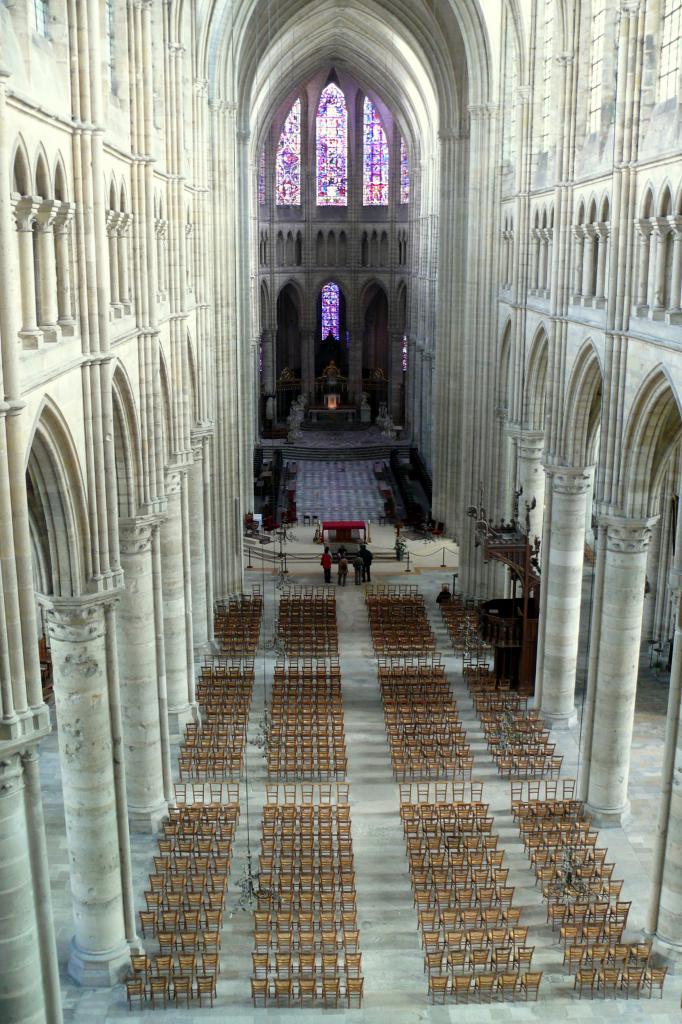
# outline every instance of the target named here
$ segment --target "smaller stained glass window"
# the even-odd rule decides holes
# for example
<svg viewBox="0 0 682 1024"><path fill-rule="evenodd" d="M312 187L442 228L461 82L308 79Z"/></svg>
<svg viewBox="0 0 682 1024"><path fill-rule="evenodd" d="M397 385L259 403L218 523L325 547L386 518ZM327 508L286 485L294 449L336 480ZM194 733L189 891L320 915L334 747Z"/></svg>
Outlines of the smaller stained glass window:
<svg viewBox="0 0 682 1024"><path fill-rule="evenodd" d="M400 154L400 200L401 204L408 203L410 198L410 185L409 158L406 145L401 137Z"/></svg>
<svg viewBox="0 0 682 1024"><path fill-rule="evenodd" d="M323 286L321 293L321 337L325 340L330 334L338 341L340 337L340 293L339 286L333 282L329 282Z"/></svg>
<svg viewBox="0 0 682 1024"><path fill-rule="evenodd" d="M402 353L401 364L402 372L406 372L408 368L408 350L407 337L403 335L402 344Z"/></svg>
<svg viewBox="0 0 682 1024"><path fill-rule="evenodd" d="M258 201L261 206L265 205L265 149L263 148L260 153L258 175Z"/></svg>
<svg viewBox="0 0 682 1024"><path fill-rule="evenodd" d="M34 20L34 28L37 33L46 38L48 35L48 0L34 0L33 4Z"/></svg>
<svg viewBox="0 0 682 1024"><path fill-rule="evenodd" d="M280 137L276 157L276 206L296 206L301 204L301 102L299 97L293 104L286 119Z"/></svg>
<svg viewBox="0 0 682 1024"><path fill-rule="evenodd" d="M365 96L363 108L363 206L383 206L388 204L389 151L385 132L375 106L368 97Z"/></svg>
<svg viewBox="0 0 682 1024"><path fill-rule="evenodd" d="M109 83L109 87L113 92L114 84L114 17L113 0L105 0L106 37L107 61Z"/></svg>

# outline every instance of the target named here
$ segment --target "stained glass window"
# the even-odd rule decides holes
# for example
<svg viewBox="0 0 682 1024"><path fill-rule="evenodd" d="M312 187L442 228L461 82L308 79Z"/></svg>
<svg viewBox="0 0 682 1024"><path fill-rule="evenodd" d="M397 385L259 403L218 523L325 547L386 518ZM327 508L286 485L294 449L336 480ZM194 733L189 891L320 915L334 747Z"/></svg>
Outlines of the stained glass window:
<svg viewBox="0 0 682 1024"><path fill-rule="evenodd" d="M402 353L401 364L402 372L406 372L408 368L408 350L407 337L403 335L402 344Z"/></svg>
<svg viewBox="0 0 682 1024"><path fill-rule="evenodd" d="M109 83L109 87L113 92L114 84L114 19L113 0L105 0L105 17L107 62Z"/></svg>
<svg viewBox="0 0 682 1024"><path fill-rule="evenodd" d="M657 101L661 102L677 94L678 89L680 60L682 45L682 0L665 0L660 34L661 42L658 84L657 89Z"/></svg>
<svg viewBox="0 0 682 1024"><path fill-rule="evenodd" d="M347 206L347 110L344 94L335 84L331 83L322 92L317 112L316 125L317 187L317 204L321 206Z"/></svg>
<svg viewBox="0 0 682 1024"><path fill-rule="evenodd" d="M340 293L339 286L333 282L329 282L323 286L321 293L321 336L324 340L330 333L338 341L340 337Z"/></svg>
<svg viewBox="0 0 682 1024"><path fill-rule="evenodd" d="M33 6L34 20L34 25L35 31L44 37L48 37L48 0L34 0Z"/></svg>
<svg viewBox="0 0 682 1024"><path fill-rule="evenodd" d="M552 98L552 75L553 53L554 19L554 10L555 0L545 0L545 6L543 16L542 37L541 96L541 118L540 151L548 150L549 144L553 111L551 102Z"/></svg>
<svg viewBox="0 0 682 1024"><path fill-rule="evenodd" d="M363 206L383 206L388 204L389 154L386 135L376 108L369 98L365 96L363 108Z"/></svg>
<svg viewBox="0 0 682 1024"><path fill-rule="evenodd" d="M410 198L410 185L409 158L406 145L401 137L400 154L400 200L401 204L408 203Z"/></svg>
<svg viewBox="0 0 682 1024"><path fill-rule="evenodd" d="M588 132L593 133L598 131L601 123L605 46L605 23L606 19L605 0L593 0L592 15L592 29L588 112Z"/></svg>
<svg viewBox="0 0 682 1024"><path fill-rule="evenodd" d="M260 153L258 175L258 201L261 206L265 205L265 149L263 148Z"/></svg>
<svg viewBox="0 0 682 1024"><path fill-rule="evenodd" d="M294 102L284 123L277 148L276 161L276 206L296 206L301 204L301 102L299 98Z"/></svg>

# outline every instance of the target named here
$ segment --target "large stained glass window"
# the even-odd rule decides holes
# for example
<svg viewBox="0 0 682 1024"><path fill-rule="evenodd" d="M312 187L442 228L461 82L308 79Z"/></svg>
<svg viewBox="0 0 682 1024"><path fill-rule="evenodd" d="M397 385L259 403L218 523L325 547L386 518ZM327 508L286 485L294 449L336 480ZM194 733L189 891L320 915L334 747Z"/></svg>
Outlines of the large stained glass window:
<svg viewBox="0 0 682 1024"><path fill-rule="evenodd" d="M321 206L347 206L347 109L344 94L335 84L331 83L322 92L317 112L316 125L317 191L317 204Z"/></svg>
<svg viewBox="0 0 682 1024"><path fill-rule="evenodd" d="M363 107L363 206L383 206L388 204L389 155L385 132L376 109L369 97L365 97Z"/></svg>
<svg viewBox="0 0 682 1024"><path fill-rule="evenodd" d="M258 172L258 201L261 206L265 205L265 148L263 148L260 154Z"/></svg>
<svg viewBox="0 0 682 1024"><path fill-rule="evenodd" d="M408 203L410 198L410 184L409 159L407 149L404 141L401 137L400 154L400 203Z"/></svg>
<svg viewBox="0 0 682 1024"><path fill-rule="evenodd" d="M301 204L301 103L300 98L294 102L284 123L277 148L276 161L276 206L296 206Z"/></svg>
<svg viewBox="0 0 682 1024"><path fill-rule="evenodd" d="M338 341L340 337L340 293L339 286L333 282L329 282L323 286L321 293L321 336L323 340L331 334Z"/></svg>

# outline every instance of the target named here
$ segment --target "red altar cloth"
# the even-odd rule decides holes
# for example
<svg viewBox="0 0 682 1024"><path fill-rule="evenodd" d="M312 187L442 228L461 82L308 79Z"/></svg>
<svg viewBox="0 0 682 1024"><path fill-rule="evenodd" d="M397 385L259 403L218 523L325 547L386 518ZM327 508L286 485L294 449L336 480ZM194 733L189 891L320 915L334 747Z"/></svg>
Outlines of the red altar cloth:
<svg viewBox="0 0 682 1024"><path fill-rule="evenodd" d="M364 521L358 520L354 521L350 520L343 520L341 521L322 521L322 527L323 531L329 530L348 529L360 529L364 530L366 525Z"/></svg>

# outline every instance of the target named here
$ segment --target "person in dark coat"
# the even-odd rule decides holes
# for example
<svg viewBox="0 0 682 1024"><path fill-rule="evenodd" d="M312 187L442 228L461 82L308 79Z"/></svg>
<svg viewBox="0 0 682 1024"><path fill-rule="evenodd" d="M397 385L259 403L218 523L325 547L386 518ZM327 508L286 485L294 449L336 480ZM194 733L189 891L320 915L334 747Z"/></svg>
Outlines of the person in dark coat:
<svg viewBox="0 0 682 1024"><path fill-rule="evenodd" d="M325 583L331 583L332 556L328 547L325 547L324 552L321 558L321 566L323 567Z"/></svg>
<svg viewBox="0 0 682 1024"><path fill-rule="evenodd" d="M360 585L362 581L362 577L364 564L362 559L359 554L354 557L352 564L353 564L355 575L355 584Z"/></svg>
<svg viewBox="0 0 682 1024"><path fill-rule="evenodd" d="M367 582L371 582L371 566L373 559L373 553L363 544L360 548L360 558L362 559L363 567L362 580Z"/></svg>
<svg viewBox="0 0 682 1024"><path fill-rule="evenodd" d="M451 600L452 596L448 584L443 584L441 590L436 599L436 600L439 605L443 603Z"/></svg>

